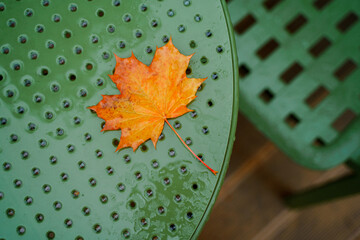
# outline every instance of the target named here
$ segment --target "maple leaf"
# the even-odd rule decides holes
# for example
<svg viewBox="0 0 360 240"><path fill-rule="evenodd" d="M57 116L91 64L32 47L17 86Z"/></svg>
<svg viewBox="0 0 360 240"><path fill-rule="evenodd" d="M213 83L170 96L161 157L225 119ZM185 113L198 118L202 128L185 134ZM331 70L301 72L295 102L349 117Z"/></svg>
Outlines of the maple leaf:
<svg viewBox="0 0 360 240"><path fill-rule="evenodd" d="M145 140L151 139L155 148L160 135L166 122L176 134L185 146L190 150L192 154L206 166L215 174L217 173L202 161L185 143L168 121L168 119L178 117L192 110L186 106L195 99L197 90L201 84L207 78L187 78L186 71L190 60L193 54L188 56L182 55L174 45L171 39L166 45L156 50L152 63L148 66L137 60L133 53L130 58L120 58L115 55L116 61L115 71L110 77L120 91L120 95L102 95L103 99L96 105L88 108L95 111L99 117L105 120L105 125L101 131L121 129L121 137L118 145L116 151L126 147L132 147L134 152Z"/></svg>

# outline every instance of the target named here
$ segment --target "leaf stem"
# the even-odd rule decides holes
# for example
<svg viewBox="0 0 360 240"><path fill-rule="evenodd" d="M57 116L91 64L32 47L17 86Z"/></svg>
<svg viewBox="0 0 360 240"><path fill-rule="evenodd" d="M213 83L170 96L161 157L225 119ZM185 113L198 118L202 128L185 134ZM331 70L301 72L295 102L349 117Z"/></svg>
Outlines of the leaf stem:
<svg viewBox="0 0 360 240"><path fill-rule="evenodd" d="M175 133L177 136L188 150L203 164L215 175L219 172L214 170L210 167L194 153L190 148L184 141L177 132L168 121L165 117L164 119L166 122Z"/></svg>

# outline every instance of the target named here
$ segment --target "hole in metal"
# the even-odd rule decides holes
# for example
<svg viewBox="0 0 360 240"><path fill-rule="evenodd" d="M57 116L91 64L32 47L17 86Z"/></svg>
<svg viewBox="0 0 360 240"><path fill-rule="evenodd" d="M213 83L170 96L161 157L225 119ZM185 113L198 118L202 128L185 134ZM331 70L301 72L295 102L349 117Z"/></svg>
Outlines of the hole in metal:
<svg viewBox="0 0 360 240"><path fill-rule="evenodd" d="M313 3L314 6L319 10L321 10L329 4L332 0L315 0Z"/></svg>
<svg viewBox="0 0 360 240"><path fill-rule="evenodd" d="M262 60L264 60L270 56L280 45L276 39L272 38L269 40L264 44L256 51L256 55Z"/></svg>
<svg viewBox="0 0 360 240"><path fill-rule="evenodd" d="M242 18L239 22L235 24L234 29L236 32L236 33L240 34L240 35L244 33L252 27L256 22L256 20L254 16L250 13L249 14Z"/></svg>
<svg viewBox="0 0 360 240"><path fill-rule="evenodd" d="M357 117L356 113L349 109L346 109L338 118L334 120L334 121L331 125L333 128L339 132L341 132L345 130Z"/></svg>
<svg viewBox="0 0 360 240"><path fill-rule="evenodd" d="M266 9L269 11L270 11L279 4L282 0L265 0L264 2L263 0L263 5L265 8Z"/></svg>
<svg viewBox="0 0 360 240"><path fill-rule="evenodd" d="M280 79L286 84L290 84L304 69L300 63L296 62L295 62L287 68L282 74L281 72Z"/></svg>
<svg viewBox="0 0 360 240"><path fill-rule="evenodd" d="M331 42L328 38L324 37L323 37L320 39L309 48L311 49L308 50L311 55L316 58L320 56L331 46Z"/></svg>
<svg viewBox="0 0 360 240"><path fill-rule="evenodd" d="M293 113L289 114L285 119L285 123L291 128L294 128L295 127L300 123L300 119Z"/></svg>
<svg viewBox="0 0 360 240"><path fill-rule="evenodd" d="M333 74L339 81L344 81L357 67L356 63L351 59L348 59L344 61L342 65L337 68Z"/></svg>
<svg viewBox="0 0 360 240"><path fill-rule="evenodd" d="M344 33L345 32L349 29L358 21L359 17L353 12L349 12L345 17L338 22L337 27L338 30Z"/></svg>
<svg viewBox="0 0 360 240"><path fill-rule="evenodd" d="M261 92L259 96L263 101L264 103L268 103L273 100L274 96L274 94L271 90L267 88L268 89L265 89Z"/></svg>
<svg viewBox="0 0 360 240"><path fill-rule="evenodd" d="M300 13L295 17L286 25L285 29L286 29L288 33L293 34L295 33L303 27L307 22L307 18L303 15Z"/></svg>
<svg viewBox="0 0 360 240"><path fill-rule="evenodd" d="M305 100L306 104L311 108L314 108L319 104L329 95L329 91L323 86L320 86L312 92Z"/></svg>

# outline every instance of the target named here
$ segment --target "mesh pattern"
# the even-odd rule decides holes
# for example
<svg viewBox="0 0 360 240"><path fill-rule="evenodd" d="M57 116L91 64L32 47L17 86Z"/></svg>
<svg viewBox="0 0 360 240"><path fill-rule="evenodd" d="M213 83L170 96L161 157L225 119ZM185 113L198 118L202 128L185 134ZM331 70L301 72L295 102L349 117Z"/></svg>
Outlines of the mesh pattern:
<svg viewBox="0 0 360 240"><path fill-rule="evenodd" d="M360 12L360 5L358 1L350 1L345 5L340 1L320 0L303 2L299 1L284 1L278 0L250 1L234 0L229 1L228 5L235 32L239 61L240 89L240 107L257 125L264 132L295 160L308 167L318 169L325 169L336 165L346 160L354 153L353 161L360 157L354 152L359 149L360 143L359 115L360 111L360 84L358 80L360 76L359 65L358 42L360 30L359 18Z"/></svg>

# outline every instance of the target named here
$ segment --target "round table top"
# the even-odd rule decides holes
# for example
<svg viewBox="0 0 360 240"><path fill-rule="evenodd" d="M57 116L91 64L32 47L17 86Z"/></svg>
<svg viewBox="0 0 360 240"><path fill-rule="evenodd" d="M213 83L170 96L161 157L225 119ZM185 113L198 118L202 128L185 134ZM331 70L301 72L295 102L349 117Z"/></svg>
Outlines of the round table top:
<svg viewBox="0 0 360 240"><path fill-rule="evenodd" d="M3 167L0 171L0 239L33 239L183 239L196 238L209 215L225 175L234 139L237 114L237 63L232 30L224 1L193 0L175 1L114 0L62 1L47 0L29 1L3 0L0 4L0 52L0 162ZM219 173L216 177L191 155L168 126L164 127L156 148L147 140L135 153L129 148L114 152L122 131L100 132L104 121L86 108L98 103L102 95L119 94L118 90L109 77L115 66L114 54L123 58L131 56L131 51L143 63L150 65L157 47L165 45L170 39L183 55L193 54L187 72L188 77L207 79L198 90L196 99L189 106L193 111L170 121L192 150Z"/></svg>

